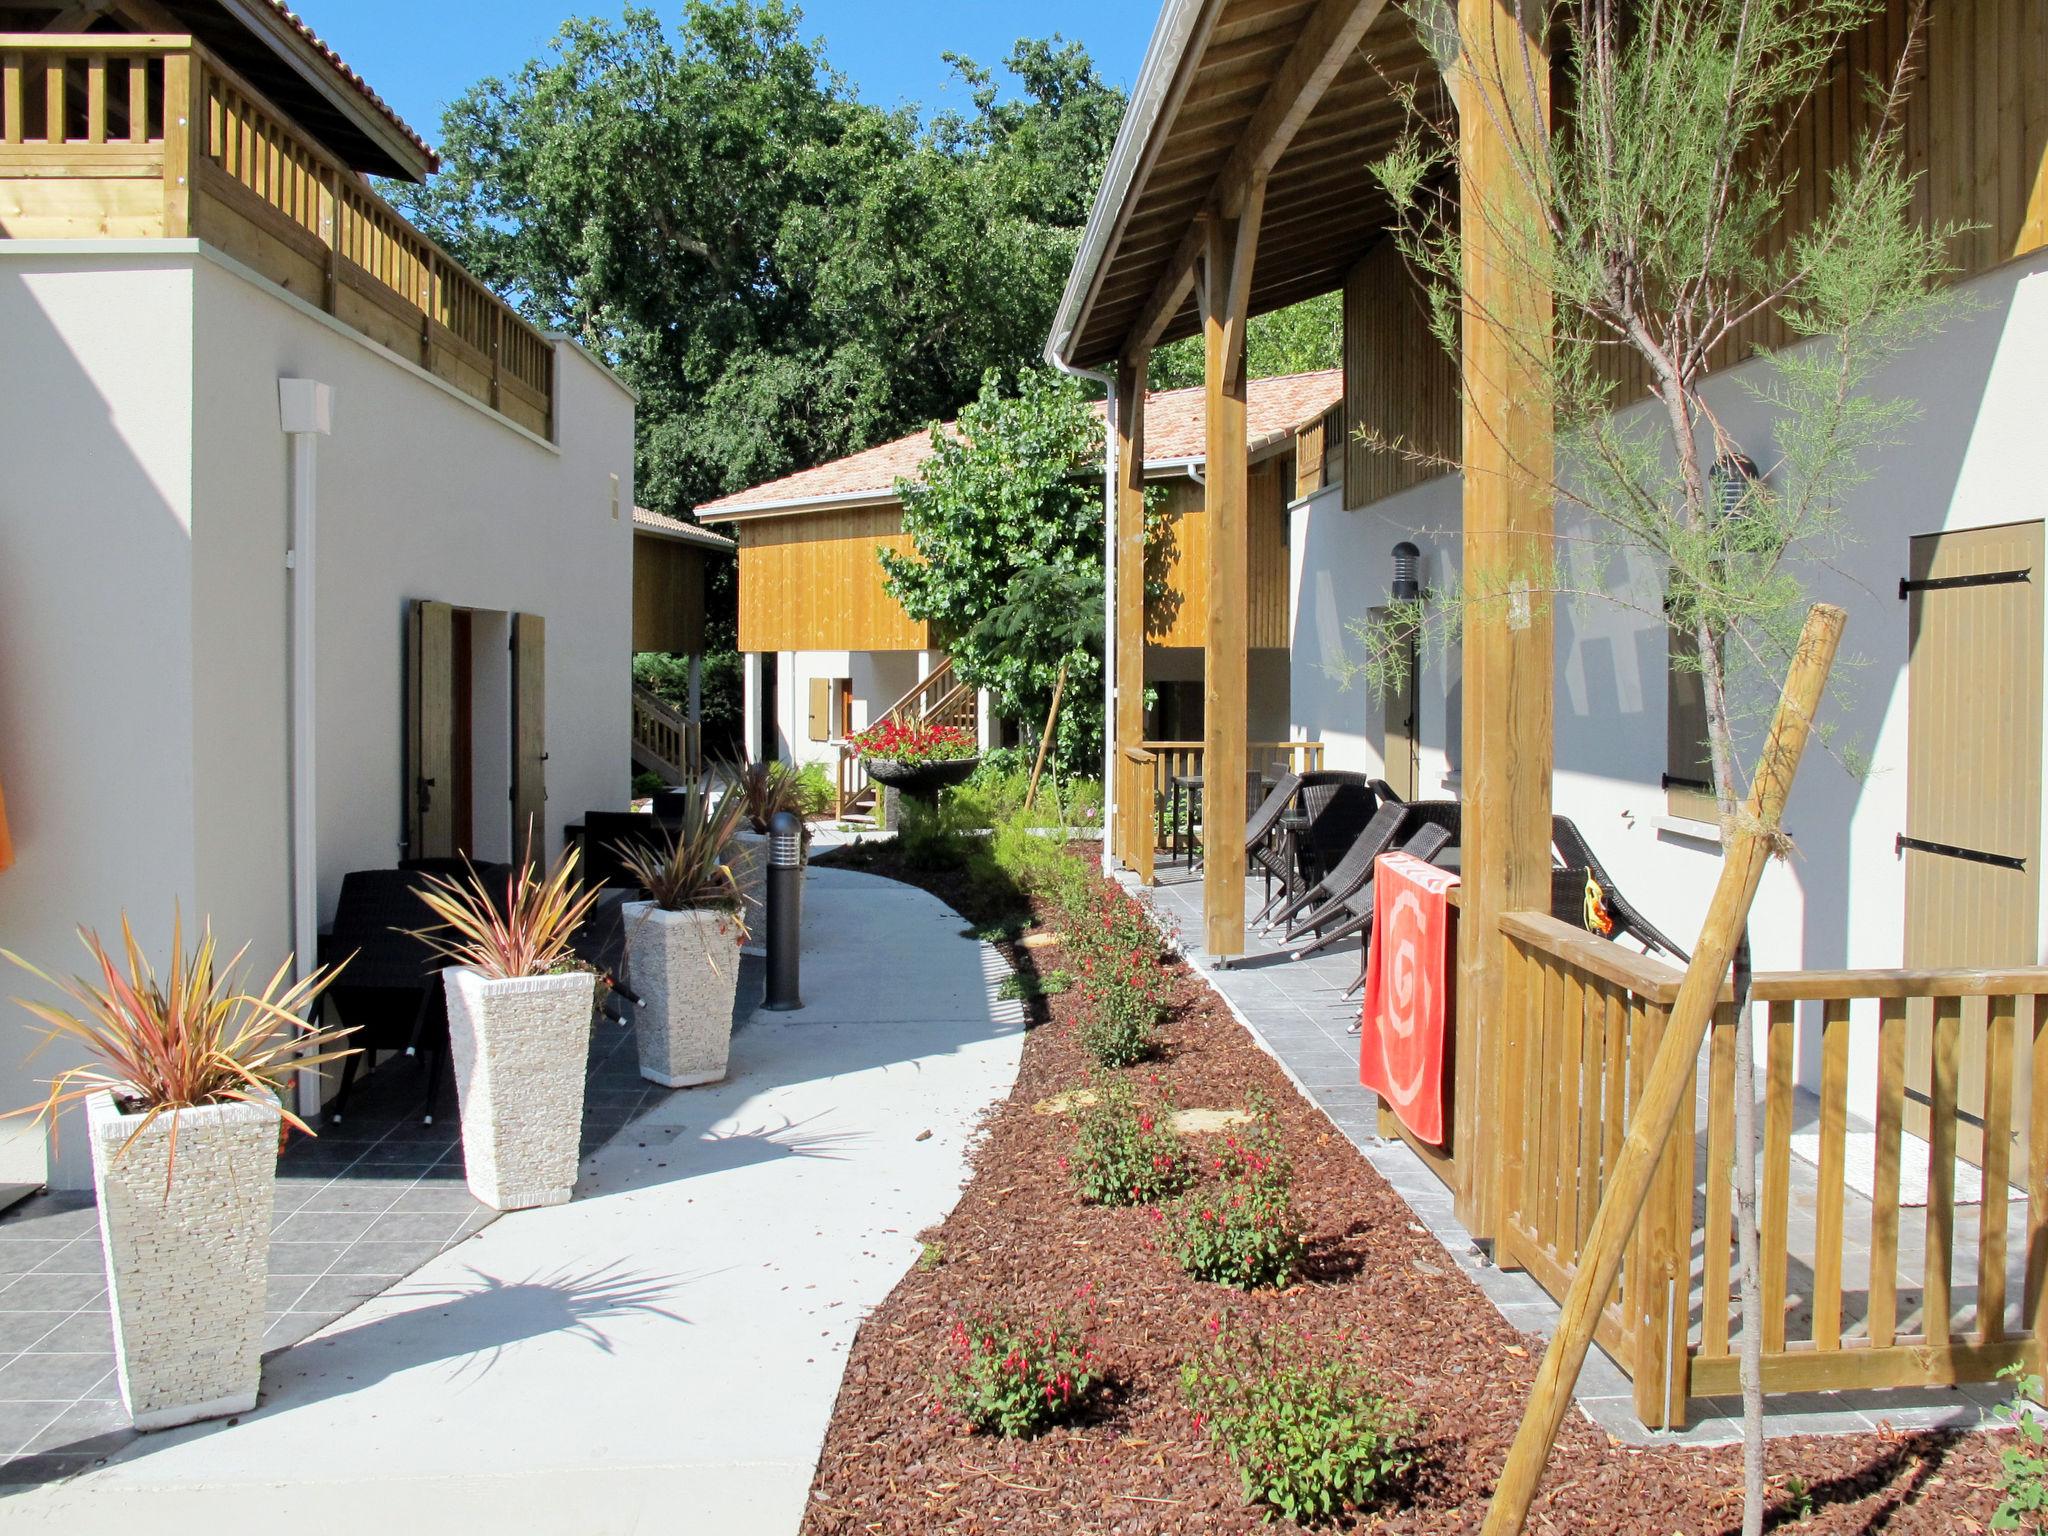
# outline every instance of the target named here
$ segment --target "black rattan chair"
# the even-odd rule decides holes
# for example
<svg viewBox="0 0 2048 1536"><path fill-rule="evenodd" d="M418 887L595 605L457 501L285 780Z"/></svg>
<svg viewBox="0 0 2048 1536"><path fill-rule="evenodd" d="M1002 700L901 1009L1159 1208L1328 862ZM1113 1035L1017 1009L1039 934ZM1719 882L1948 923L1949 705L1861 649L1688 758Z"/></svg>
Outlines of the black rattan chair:
<svg viewBox="0 0 2048 1536"><path fill-rule="evenodd" d="M583 822L581 877L587 882L639 892L639 882L627 871L620 846L636 844L651 853L659 853L672 830L647 812L587 812Z"/></svg>
<svg viewBox="0 0 2048 1536"><path fill-rule="evenodd" d="M1266 900L1259 917L1274 904L1274 881L1279 880L1283 898L1294 875L1293 864L1281 826L1281 817L1293 803L1301 784L1300 775L1284 771L1246 823L1245 848L1247 872L1264 875Z"/></svg>
<svg viewBox="0 0 2048 1536"><path fill-rule="evenodd" d="M1303 775L1298 801L1305 823L1295 842L1303 882L1317 881L1347 852L1376 812L1379 803L1365 775L1341 771L1319 771Z"/></svg>
<svg viewBox="0 0 2048 1536"><path fill-rule="evenodd" d="M1296 958L1303 958L1345 938L1370 929L1375 908L1374 894L1376 882L1368 879L1346 897L1329 903L1305 917L1297 924L1296 931L1304 935L1314 933L1313 941L1294 953ZM1453 841L1441 826L1425 824L1412 829L1397 850L1428 862L1433 860Z"/></svg>
<svg viewBox="0 0 2048 1536"><path fill-rule="evenodd" d="M1394 845L1403 821L1405 807L1396 804L1380 806L1348 850L1330 868L1320 880L1298 892L1271 916L1273 927L1348 896L1372 878L1373 860ZM1290 943L1305 929L1288 934Z"/></svg>
<svg viewBox="0 0 2048 1536"><path fill-rule="evenodd" d="M1603 903L1615 927L1612 936L1625 934L1639 941L1647 952L1665 952L1682 964L1689 963L1689 955L1655 926L1620 891L1575 824L1568 817L1553 816L1553 844L1563 867L1554 871L1552 913L1559 919L1585 928L1585 877L1589 871L1601 888Z"/></svg>

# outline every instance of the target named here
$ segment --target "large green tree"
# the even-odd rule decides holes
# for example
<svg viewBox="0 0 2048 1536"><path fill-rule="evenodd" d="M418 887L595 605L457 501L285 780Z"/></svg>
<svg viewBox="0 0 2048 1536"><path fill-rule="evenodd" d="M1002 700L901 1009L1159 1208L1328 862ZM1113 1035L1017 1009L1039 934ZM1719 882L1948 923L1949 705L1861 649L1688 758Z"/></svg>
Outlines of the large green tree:
<svg viewBox="0 0 2048 1536"><path fill-rule="evenodd" d="M1004 62L1015 89L965 59L948 57L969 90L970 108L922 120L912 107L887 112L861 102L783 0L691 0L672 27L650 9L564 24L550 52L508 78L484 80L450 106L442 128L444 170L423 188L400 190L406 212L537 322L569 331L619 369L640 393L640 500L679 513L698 502L871 444L951 413L992 366L1011 370L1037 357L1123 105L1078 45L1020 40Z"/></svg>
<svg viewBox="0 0 2048 1536"><path fill-rule="evenodd" d="M1022 371L1014 394L1004 393L1002 374L990 369L975 400L961 411L956 430L933 430L933 453L916 476L896 484L915 554L882 553L889 588L911 617L935 624L963 679L992 691L1000 714L1034 724L1045 719L1060 673L1067 674L1056 734L1057 760L1064 772L1098 772L1102 728L1101 661L1104 620L1101 480L1087 471L1102 461L1105 428L1074 382L1041 368Z"/></svg>

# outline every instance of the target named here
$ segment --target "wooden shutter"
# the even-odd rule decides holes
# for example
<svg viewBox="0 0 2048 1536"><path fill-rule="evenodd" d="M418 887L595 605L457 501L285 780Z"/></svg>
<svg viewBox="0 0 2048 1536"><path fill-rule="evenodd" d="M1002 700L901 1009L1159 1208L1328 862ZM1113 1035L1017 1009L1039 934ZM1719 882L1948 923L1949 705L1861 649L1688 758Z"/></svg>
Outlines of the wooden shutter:
<svg viewBox="0 0 2048 1536"><path fill-rule="evenodd" d="M411 858L450 857L455 852L453 762L454 703L453 696L453 607L443 602L414 601L410 610L408 644L406 763L403 794L406 811L406 853Z"/></svg>
<svg viewBox="0 0 2048 1536"><path fill-rule="evenodd" d="M1711 755L1703 677L1692 659L1697 656L1696 636L1673 626L1667 628L1667 751L1665 779L1668 812L1675 816L1718 824L1720 817L1718 800L1713 789Z"/></svg>
<svg viewBox="0 0 2048 1536"><path fill-rule="evenodd" d="M1910 581L1945 583L1909 593L1908 746L1905 836L1917 846L1900 846L1905 868L1905 965L1914 968L2004 968L2038 964L2043 696L2043 524L2035 522L1919 537L1911 541ZM1979 999L1965 999L1959 1041L1957 1152L1972 1163L1981 1160L1987 1044ZM1906 1128L1926 1135L1931 1011L1916 1003L1908 1011ZM2014 1125L2024 1134L2028 1099L2020 1095Z"/></svg>
<svg viewBox="0 0 2048 1536"><path fill-rule="evenodd" d="M531 838L531 850L536 863L545 858L545 758L545 625L541 616L522 613L513 615L511 644L512 700L511 712L513 844L516 858L526 855Z"/></svg>
<svg viewBox="0 0 2048 1536"><path fill-rule="evenodd" d="M831 680L814 676L808 682L808 733L810 741L823 742L830 739L830 718Z"/></svg>

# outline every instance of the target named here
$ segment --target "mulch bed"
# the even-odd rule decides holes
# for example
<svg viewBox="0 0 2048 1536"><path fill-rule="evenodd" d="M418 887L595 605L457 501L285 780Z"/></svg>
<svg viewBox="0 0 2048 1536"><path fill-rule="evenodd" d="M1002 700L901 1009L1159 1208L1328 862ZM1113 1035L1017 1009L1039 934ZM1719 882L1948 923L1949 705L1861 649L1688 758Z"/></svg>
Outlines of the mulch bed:
<svg viewBox="0 0 2048 1536"><path fill-rule="evenodd" d="M1345 1137L1299 1094L1202 981L1179 965L1177 1002L1160 1061L1134 1070L1186 1107L1237 1107L1255 1086L1274 1102L1295 1168L1295 1202L1314 1239L1310 1276L1285 1292L1245 1294L1190 1279L1154 1242L1162 1229L1146 1210L1085 1207L1058 1163L1073 1134L1072 1116L1034 1112L1035 1104L1087 1082L1090 1063L1075 1037L1073 994L1038 1001L1014 1093L989 1116L967 1187L949 1218L925 1234L941 1261L911 1270L859 1330L802 1527L806 1533L1032 1532L1243 1533L1293 1528L1246 1504L1229 1459L1196 1432L1178 1391L1178 1366L1220 1312L1349 1342L1421 1416L1422 1467L1402 1505L1356 1514L1339 1529L1424 1533L1476 1532L1521 1414L1543 1345L1506 1323ZM1997 1504L1999 1435L1902 1434L1772 1441L1767 1465L1779 1502L1769 1526L1806 1532L1982 1532ZM947 1364L947 1335L956 1316L985 1308L1078 1312L1077 1296L1093 1286L1093 1336L1115 1379L1087 1417L1021 1443L972 1433L936 1407L929 1382ZM1573 1412L1550 1460L1530 1531L1714 1535L1740 1530L1740 1451L1624 1448ZM897 869L886 845L869 844L837 860L926 887L978 924L1005 916L960 875ZM1058 968L1060 949L1005 946L1025 972ZM1785 1479L1805 1487L1795 1508Z"/></svg>

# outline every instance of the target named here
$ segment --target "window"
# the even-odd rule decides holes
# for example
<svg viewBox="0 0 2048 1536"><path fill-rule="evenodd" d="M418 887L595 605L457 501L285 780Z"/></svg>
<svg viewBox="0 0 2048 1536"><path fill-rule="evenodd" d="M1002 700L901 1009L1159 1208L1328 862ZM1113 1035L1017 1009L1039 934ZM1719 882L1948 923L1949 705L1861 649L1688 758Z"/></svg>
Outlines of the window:
<svg viewBox="0 0 2048 1536"><path fill-rule="evenodd" d="M1667 752L1664 779L1668 812L1675 816L1718 824L1720 811L1713 787L1707 716L1702 675L1693 659L1698 654L1695 635L1671 625L1667 630Z"/></svg>

